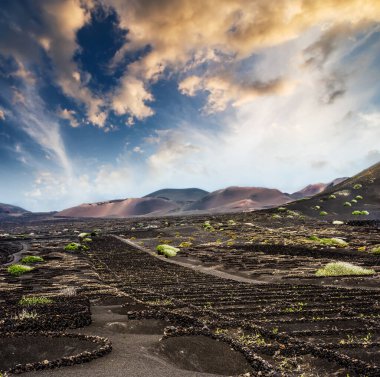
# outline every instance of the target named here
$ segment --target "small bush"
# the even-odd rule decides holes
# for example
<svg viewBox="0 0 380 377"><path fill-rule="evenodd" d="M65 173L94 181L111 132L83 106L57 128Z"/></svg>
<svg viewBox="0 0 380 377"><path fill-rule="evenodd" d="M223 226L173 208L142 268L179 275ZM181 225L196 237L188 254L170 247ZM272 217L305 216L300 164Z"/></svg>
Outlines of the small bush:
<svg viewBox="0 0 380 377"><path fill-rule="evenodd" d="M274 219L281 219L281 216L278 214L273 214L272 217Z"/></svg>
<svg viewBox="0 0 380 377"><path fill-rule="evenodd" d="M343 205L347 207L351 207L353 205L351 203L346 201Z"/></svg>
<svg viewBox="0 0 380 377"><path fill-rule="evenodd" d="M352 215L358 216L362 215L366 216L369 215L369 212L364 210L365 211L362 211L356 210L352 212Z"/></svg>
<svg viewBox="0 0 380 377"><path fill-rule="evenodd" d="M362 184L356 184L352 187L356 190L357 190L362 188Z"/></svg>
<svg viewBox="0 0 380 377"><path fill-rule="evenodd" d="M79 235L78 233L78 238L81 239L83 239L91 235L89 234L91 233L80 233Z"/></svg>
<svg viewBox="0 0 380 377"><path fill-rule="evenodd" d="M45 305L53 303L53 300L46 297L38 296L31 296L29 297L23 296L21 300L19 301L19 305L26 306Z"/></svg>
<svg viewBox="0 0 380 377"><path fill-rule="evenodd" d="M372 275L376 272L372 269L366 269L359 266L356 266L350 263L346 262L333 262L326 265L326 266L316 271L316 276L335 276L358 275L356 276L365 275Z"/></svg>
<svg viewBox="0 0 380 377"><path fill-rule="evenodd" d="M28 264L33 264L35 263L42 262L45 260L41 257L37 256L27 256L21 259L22 264L23 263Z"/></svg>
<svg viewBox="0 0 380 377"><path fill-rule="evenodd" d="M284 207L279 207L277 210L280 212L285 212L287 209Z"/></svg>
<svg viewBox="0 0 380 377"><path fill-rule="evenodd" d="M82 242L85 243L92 242L92 239L88 237L84 238L83 237Z"/></svg>
<svg viewBox="0 0 380 377"><path fill-rule="evenodd" d="M318 205L317 205L312 209L319 210L322 208Z"/></svg>
<svg viewBox="0 0 380 377"><path fill-rule="evenodd" d="M213 226L211 225L209 221L205 221L203 224L203 228L208 231L213 231L215 230Z"/></svg>
<svg viewBox="0 0 380 377"><path fill-rule="evenodd" d="M231 219L227 221L227 223L229 226L233 226L237 225L235 221L232 219Z"/></svg>
<svg viewBox="0 0 380 377"><path fill-rule="evenodd" d="M363 200L363 197L360 195L358 195L354 198L357 200Z"/></svg>
<svg viewBox="0 0 380 377"><path fill-rule="evenodd" d="M343 225L344 223L344 222L339 220L335 220L331 223L334 225Z"/></svg>
<svg viewBox="0 0 380 377"><path fill-rule="evenodd" d="M318 214L321 216L325 216L329 214L325 211L322 211Z"/></svg>
<svg viewBox="0 0 380 377"><path fill-rule="evenodd" d="M336 199L336 195L332 194L330 195L329 195L328 199Z"/></svg>
<svg viewBox="0 0 380 377"><path fill-rule="evenodd" d="M163 255L166 257L172 257L176 256L180 249L177 248L169 245L164 244L156 246L156 249L158 253L158 254Z"/></svg>
<svg viewBox="0 0 380 377"><path fill-rule="evenodd" d="M67 251L77 251L81 249L81 245L78 243L73 242L71 243L70 243L64 247L64 250Z"/></svg>
<svg viewBox="0 0 380 377"><path fill-rule="evenodd" d="M371 249L371 251L372 253L377 255L380 254L380 246L377 246Z"/></svg>
<svg viewBox="0 0 380 377"><path fill-rule="evenodd" d="M7 268L8 273L9 273L13 276L20 276L33 270L34 268L32 267L19 264L13 264Z"/></svg>
<svg viewBox="0 0 380 377"><path fill-rule="evenodd" d="M355 204L357 203L357 200L356 199L352 199L351 202Z"/></svg>

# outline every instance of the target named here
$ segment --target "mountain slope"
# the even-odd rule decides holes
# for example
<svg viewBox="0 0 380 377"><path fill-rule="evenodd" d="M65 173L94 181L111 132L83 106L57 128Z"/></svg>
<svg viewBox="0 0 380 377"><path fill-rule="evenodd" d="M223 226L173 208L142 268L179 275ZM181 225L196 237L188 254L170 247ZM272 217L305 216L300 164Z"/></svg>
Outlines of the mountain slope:
<svg viewBox="0 0 380 377"><path fill-rule="evenodd" d="M162 189L149 194L143 198L150 197L161 198L170 200L178 202L194 202L200 200L208 194L210 193L202 189L194 188L187 188L183 189Z"/></svg>
<svg viewBox="0 0 380 377"><path fill-rule="evenodd" d="M290 196L294 199L300 199L313 196L323 192L324 191L335 186L349 178L345 177L341 177L343 178L337 178L332 181L333 182L325 183L319 183L307 185L307 186L300 190L291 194Z"/></svg>
<svg viewBox="0 0 380 377"><path fill-rule="evenodd" d="M258 187L228 187L228 188L212 192L199 201L189 206L188 210L201 210L206 211L211 210L220 212L221 211L237 210L260 209L281 205L289 202L292 200L289 195L285 194L278 190Z"/></svg>
<svg viewBox="0 0 380 377"><path fill-rule="evenodd" d="M152 215L164 215L179 208L179 206L175 202L159 198L129 198L131 199L120 200L116 200L105 202L85 204L70 208L57 213L55 217L117 217L121 218L126 217L139 216L151 214Z"/></svg>
<svg viewBox="0 0 380 377"><path fill-rule="evenodd" d="M329 219L333 218L336 219L380 219L380 163L378 163L350 178L346 179L335 186L328 186L325 191L309 199L295 202L288 205L289 209L297 210L309 216L318 217ZM353 214L354 211L368 211L368 215L363 214L359 215ZM320 214L323 210L327 215L323 216Z"/></svg>
<svg viewBox="0 0 380 377"><path fill-rule="evenodd" d="M0 204L0 215L19 215L25 213L27 213L30 212L20 207L15 206L7 204L1 203Z"/></svg>

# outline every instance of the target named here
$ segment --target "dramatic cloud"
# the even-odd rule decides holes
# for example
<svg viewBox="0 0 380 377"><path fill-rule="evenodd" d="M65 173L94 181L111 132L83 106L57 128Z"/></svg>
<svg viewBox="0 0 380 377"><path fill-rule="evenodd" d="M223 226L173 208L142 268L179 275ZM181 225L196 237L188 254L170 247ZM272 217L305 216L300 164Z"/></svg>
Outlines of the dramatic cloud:
<svg viewBox="0 0 380 377"><path fill-rule="evenodd" d="M289 81L281 79L276 79L265 82L238 82L235 78L226 76L216 76L202 79L196 76L191 76L179 83L179 90L185 95L193 96L201 90L207 90L208 94L205 110L208 113L212 113L225 110L230 102L234 107L238 107L254 99L259 96L274 95L289 93L294 84Z"/></svg>
<svg viewBox="0 0 380 377"><path fill-rule="evenodd" d="M378 86L380 50L380 2L373 0L161 0L60 0L15 2L6 0L0 10L0 102L1 140L6 140L0 150L7 159L2 170L13 173L16 162L28 177L28 184L12 186L21 194L21 187L28 187L24 205L30 208L57 209L83 201L111 199L115 197L138 196L162 187L197 186L210 190L232 185L258 185L276 187L288 191L299 189L302 185L349 175L375 161L378 156L380 91Z"/></svg>

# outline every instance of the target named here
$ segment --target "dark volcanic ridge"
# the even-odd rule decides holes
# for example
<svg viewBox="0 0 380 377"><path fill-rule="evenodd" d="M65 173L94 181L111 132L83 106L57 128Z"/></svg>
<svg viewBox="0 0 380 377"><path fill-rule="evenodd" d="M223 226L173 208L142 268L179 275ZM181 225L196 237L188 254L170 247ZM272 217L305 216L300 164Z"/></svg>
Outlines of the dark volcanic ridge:
<svg viewBox="0 0 380 377"><path fill-rule="evenodd" d="M325 218L329 220L332 219L347 219L372 220L380 218L380 163L377 163L364 171L333 186L329 186L322 192L310 198L291 203L287 207L288 209L299 211L308 216Z"/></svg>
<svg viewBox="0 0 380 377"><path fill-rule="evenodd" d="M3 215L20 215L26 213L30 212L20 207L8 204L0 203L0 216Z"/></svg>

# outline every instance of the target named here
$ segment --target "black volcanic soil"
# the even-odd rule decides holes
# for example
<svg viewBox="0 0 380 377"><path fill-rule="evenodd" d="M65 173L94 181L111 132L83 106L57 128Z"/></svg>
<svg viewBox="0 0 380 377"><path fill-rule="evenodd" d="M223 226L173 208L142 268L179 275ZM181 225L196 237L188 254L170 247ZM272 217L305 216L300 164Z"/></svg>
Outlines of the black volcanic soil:
<svg viewBox="0 0 380 377"><path fill-rule="evenodd" d="M96 349L96 344L89 341L73 338L66 338L39 336L38 335L32 336L26 335L14 337L0 336L1 351L0 354L0 370L5 370L14 367L18 364L24 364L44 361L45 360L55 360L64 357L76 355L84 351L91 351Z"/></svg>
<svg viewBox="0 0 380 377"><path fill-rule="evenodd" d="M0 224L0 233L10 233L1 242L0 255L3 264L17 252L21 243L26 247L20 253L41 256L46 260L35 269L19 278L9 276L4 265L0 270L0 331L50 331L51 318L59 325L59 331L109 338L113 346L112 352L85 363L55 369L27 372L25 376L144 376L204 376L243 373L248 364L252 375L271 376L283 375L294 376L379 376L380 299L379 282L380 259L370 251L380 243L378 223L333 225L329 222L307 218L288 211L271 211L236 214L123 220L65 220L25 222L8 220ZM373 277L351 277L317 278L314 271L331 261L346 261L376 270ZM36 319L14 319L23 313L18 300L25 295L50 296L55 302L47 307L27 308L37 313ZM100 235L92 237L88 252L65 252L64 245L78 239L78 232L89 232L100 228ZM181 247L178 256L169 260L155 254L155 247L162 242ZM45 352L46 357L64 357L66 349L57 347L58 355L50 355L50 346L39 341L38 356ZM348 243L341 247L321 244L313 235L319 238L340 238ZM228 365L215 359L219 355L228 360ZM88 311L89 299L91 303L91 316ZM208 350L210 357L203 357Z"/></svg>
<svg viewBox="0 0 380 377"><path fill-rule="evenodd" d="M253 372L252 369L241 353L232 350L226 343L214 340L210 338L202 336L185 336L166 339L160 342L156 349L157 354L182 369L199 372L211 373L219 375L223 375L230 376Z"/></svg>

